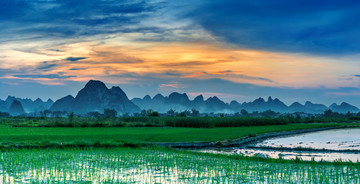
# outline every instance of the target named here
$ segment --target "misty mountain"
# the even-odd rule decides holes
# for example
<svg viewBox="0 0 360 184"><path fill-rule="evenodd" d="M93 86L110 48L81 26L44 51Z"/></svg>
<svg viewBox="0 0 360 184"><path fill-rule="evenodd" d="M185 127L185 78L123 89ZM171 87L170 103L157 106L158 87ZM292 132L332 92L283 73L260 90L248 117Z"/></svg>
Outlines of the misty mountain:
<svg viewBox="0 0 360 184"><path fill-rule="evenodd" d="M10 115L15 116L21 115L25 113L24 109L20 101L19 101L15 99L16 100L12 100L9 110Z"/></svg>
<svg viewBox="0 0 360 184"><path fill-rule="evenodd" d="M54 102L50 99L45 102L39 98L34 101L26 98L24 99L8 96L6 100L0 100L0 112L11 112L14 114L34 112L40 112L48 109L51 111L61 111L74 112L78 114L85 114L89 112L98 112L102 113L105 109L115 109L119 114L140 112L142 109L146 110L151 109L161 113L165 113L172 109L178 112L195 109L203 113L234 113L239 112L243 109L251 113L256 111L261 112L269 110L282 113L291 113L300 112L316 114L322 113L326 110L330 109L335 112L344 113L350 112L355 113L360 112L359 108L344 102L339 105L334 103L329 107L322 104L315 104L309 101L304 104L296 102L288 106L277 98L273 99L270 95L267 100L260 97L253 101L240 103L234 100L228 104L215 96L205 99L202 95L196 96L192 101L186 93L182 93L172 92L169 96L165 96L158 94L151 98L148 94L142 98L134 98L130 101L124 91L119 87L107 88L103 82L95 80L90 80L78 93L75 97L69 95L57 100Z"/></svg>
<svg viewBox="0 0 360 184"><path fill-rule="evenodd" d="M50 108L50 107L54 102L50 99L49 98L46 102L38 98L34 101L28 98L23 99L21 98L17 98L13 96L8 96L6 100L2 102L0 102L0 106L7 106L8 107L5 109L10 109L10 107L14 100L16 100L20 102L26 114L27 113L34 112L38 112L43 111ZM2 107L0 107L1 110ZM4 111L7 112L7 111L8 110Z"/></svg>
<svg viewBox="0 0 360 184"><path fill-rule="evenodd" d="M33 104L33 108L34 112L36 112L43 111L48 109L53 105L54 101L50 99L49 99L45 102L43 101L39 98L38 98L33 102L32 106Z"/></svg>
<svg viewBox="0 0 360 184"><path fill-rule="evenodd" d="M190 101L187 95L185 94L175 93L173 93L168 96L170 97L164 97L163 95L159 94L155 95L152 99L149 95L144 96L144 98L135 98L131 100L131 101L142 109L152 109L159 112L164 113L165 113L171 109L177 110L178 111L182 111L187 110L192 107L190 107Z"/></svg>
<svg viewBox="0 0 360 184"><path fill-rule="evenodd" d="M102 112L106 109L112 109L116 110L119 114L140 112L140 108L130 101L127 96L120 87L113 87L109 90L103 82L94 80L90 80L85 86L84 88L79 91L75 98L70 95L56 101L50 109L54 111L64 111L73 112L79 114L85 114L89 112Z"/></svg>
<svg viewBox="0 0 360 184"><path fill-rule="evenodd" d="M215 96L213 97L208 98L205 102L205 107L208 112L222 112L230 110L229 105L224 103L224 102L219 99L219 98Z"/></svg>
<svg viewBox="0 0 360 184"><path fill-rule="evenodd" d="M142 109L149 109L154 108L152 103L151 100L152 100L150 96L149 95L145 95L147 96L143 96L145 97L141 99L142 98L133 98L131 101ZM158 109L157 107L156 109Z"/></svg>
<svg viewBox="0 0 360 184"><path fill-rule="evenodd" d="M196 96L192 102L192 107L195 109L200 111L201 112L207 112L208 110L206 106L205 101L203 95L200 95Z"/></svg>
<svg viewBox="0 0 360 184"><path fill-rule="evenodd" d="M232 109L237 112L239 112L243 109L242 104L241 104L238 102L234 100L232 100L229 105L230 109Z"/></svg>
<svg viewBox="0 0 360 184"><path fill-rule="evenodd" d="M330 109L331 110L335 112L344 113L350 112L351 113L356 113L360 111L359 108L356 107L347 103L344 102L339 105L338 105L335 103L334 103L329 107Z"/></svg>
<svg viewBox="0 0 360 184"><path fill-rule="evenodd" d="M195 109L204 112L223 112L229 110L229 106L222 101L216 97L208 98L205 102L202 95L197 96L194 100L190 100L186 93L182 94L175 92L165 97L160 94L155 95L152 99L149 95L144 96L144 98L135 98L131 101L140 107L140 108L145 110L150 109L163 113L165 113L171 109L175 110L179 112L182 111Z"/></svg>
<svg viewBox="0 0 360 184"><path fill-rule="evenodd" d="M172 93L167 97L164 98L165 106L163 107L171 107L171 109L182 111L192 109L191 101L189 99L186 93L181 94L176 92L175 92L173 93Z"/></svg>
<svg viewBox="0 0 360 184"><path fill-rule="evenodd" d="M264 111L269 110L269 109L266 104L266 102L263 98L259 97L261 98L256 99L252 102L244 102L242 105L242 109L244 109L248 111L249 112L259 111L260 112Z"/></svg>
<svg viewBox="0 0 360 184"><path fill-rule="evenodd" d="M328 109L329 108L322 104L313 104L312 102L308 101L306 101L304 107L305 105L306 111L306 112L311 113L321 113Z"/></svg>
<svg viewBox="0 0 360 184"><path fill-rule="evenodd" d="M186 93L181 94L176 92L172 93L168 96L169 97L165 99L166 103L171 104L182 104L184 106L190 106L190 101Z"/></svg>
<svg viewBox="0 0 360 184"><path fill-rule="evenodd" d="M262 98L255 99L253 102L245 102L242 104L241 105L235 101L236 102L232 102L232 106L236 106L238 108L235 110L244 109L248 111L248 112L252 112L257 111L261 112L269 110L273 110L272 111L284 113L285 112L289 112L289 107L277 98L273 99L271 98L273 97L269 96L267 101L266 101Z"/></svg>
<svg viewBox="0 0 360 184"><path fill-rule="evenodd" d="M298 102L295 102L289 106L289 112L293 112L291 113L298 112L307 112L307 111L306 107Z"/></svg>
<svg viewBox="0 0 360 184"><path fill-rule="evenodd" d="M333 104L330 108L322 104L315 104L308 101L303 105L298 102L295 102L289 106L277 98L273 99L271 96L266 100L262 98L259 98L249 102L240 103L234 100L228 104L222 101L216 96L208 98L206 101L201 94L192 100L189 99L186 93L181 94L174 92L169 95L168 97L158 94L152 98L148 95L143 98L135 98L131 100L142 109L151 109L165 114L168 110L172 109L179 112L186 110L196 109L203 113L212 113L210 112L219 113L223 112L232 113L239 112L243 109L249 112L256 112L254 111L263 112L269 110L282 113L289 113L300 112L317 114L322 113L326 110L330 109L335 112L343 113L352 112L359 112L360 110L356 107L346 103L339 105Z"/></svg>
<svg viewBox="0 0 360 184"><path fill-rule="evenodd" d="M9 106L9 104L7 102L0 99L0 112L8 112Z"/></svg>
<svg viewBox="0 0 360 184"><path fill-rule="evenodd" d="M110 93L111 91L113 95L115 95L120 98L124 106L123 112L130 112L128 113L140 112L140 108L132 102L129 99L126 94L121 88L117 86L113 86L110 90Z"/></svg>
<svg viewBox="0 0 360 184"><path fill-rule="evenodd" d="M69 95L67 96L62 98L54 102L54 104L50 107L50 111L69 111L71 110L70 106L71 108L71 103L73 102L75 98L73 96Z"/></svg>
<svg viewBox="0 0 360 184"><path fill-rule="evenodd" d="M288 106L277 98L273 99L272 100L271 95L268 99L267 104L270 109L276 112L288 112Z"/></svg>

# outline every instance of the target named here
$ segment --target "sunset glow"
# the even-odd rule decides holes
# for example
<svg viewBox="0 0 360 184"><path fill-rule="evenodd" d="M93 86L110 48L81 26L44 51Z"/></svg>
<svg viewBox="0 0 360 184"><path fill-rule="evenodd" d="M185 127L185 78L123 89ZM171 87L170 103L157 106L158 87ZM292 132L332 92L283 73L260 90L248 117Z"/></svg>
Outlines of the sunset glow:
<svg viewBox="0 0 360 184"><path fill-rule="evenodd" d="M328 9L322 11L313 6L315 13L324 15L319 24L315 24L304 13L288 17L289 21L298 17L298 25L284 25L276 14L267 18L280 28L274 28L264 35L260 25L265 24L254 15L247 11L242 14L243 7L234 3L240 9L236 10L229 8L231 1L227 1L216 10L212 11L212 7L219 4L214 2L200 2L193 5L198 7L198 16L194 16L190 3L174 3L157 1L120 3L110 4L103 2L96 12L88 12L83 8L81 12L71 11L66 13L61 10L69 6L88 8L83 1L66 2L51 1L42 3L35 1L10 7L20 14L8 16L3 13L1 21L7 25L0 30L0 60L1 98L5 98L9 93L6 88L25 83L36 83L44 86L65 86L69 93L76 91L69 83L84 83L90 79L98 79L128 89L131 97L173 91L210 94L225 94L237 96L237 100L248 100L257 96L249 96L250 92L234 91L230 94L221 83L211 83L220 90L208 89L200 90L190 89L194 83L217 79L239 85L252 85L254 89L265 87L274 89L269 93L255 94L262 96L272 95L283 96L282 90L301 89L305 98L309 98L313 92L318 96L329 97L339 101L344 100L338 96L358 96L360 85L358 54L358 44L353 44L325 34L294 41L295 37L306 33L306 29L316 28L326 31L321 25L331 25L326 17L330 11L336 9L335 5L329 5ZM103 14L107 6L124 7L130 6L134 8L129 12L114 11L107 14ZM340 19L347 16L346 11L353 12L350 5L346 6L339 14L332 15ZM281 38L280 26L288 28L288 33ZM224 13L225 9L239 20L234 20ZM344 43L343 47L334 48L335 43ZM131 93L138 86L143 92ZM241 26L250 16L253 21ZM25 18L30 17L37 12L38 18ZM267 14L266 10L259 10L261 14ZM214 22L214 16L218 16L218 22ZM212 12L205 17L206 10ZM293 96L288 99L297 99L300 97ZM301 29L293 28L303 24ZM44 95L48 97L59 97L50 95ZM292 7L291 3L283 3ZM23 94L24 97L34 97ZM355 29L354 34L360 31ZM252 8L256 5L248 5Z"/></svg>

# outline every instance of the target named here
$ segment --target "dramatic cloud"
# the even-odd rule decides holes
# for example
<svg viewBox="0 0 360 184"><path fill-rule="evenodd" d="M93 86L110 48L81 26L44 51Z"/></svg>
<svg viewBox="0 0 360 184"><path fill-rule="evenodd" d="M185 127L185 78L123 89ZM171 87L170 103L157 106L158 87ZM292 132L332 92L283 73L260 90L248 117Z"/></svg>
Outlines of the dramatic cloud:
<svg viewBox="0 0 360 184"><path fill-rule="evenodd" d="M74 70L72 71L81 70L86 70L86 68L71 68L68 70Z"/></svg>
<svg viewBox="0 0 360 184"><path fill-rule="evenodd" d="M173 92L188 93L192 98L202 93L205 97L218 96L227 102L234 100L241 102L251 101L259 97L267 98L269 96L279 98L289 105L295 101L302 103L309 100L315 103L322 103L329 105L334 102L339 103L345 101L355 105L360 106L360 99L357 97L360 91L360 88L304 88L300 89L279 87L270 87L241 83L237 83L217 78L209 79L181 78L174 80L174 78L165 78L159 75L136 77L137 81L124 83L123 82L124 77L133 77L137 74L132 75L116 76L108 77L104 76L95 78L106 82L108 87L115 86L120 86L127 94L129 98L142 97L148 94L152 96L161 93L167 95ZM77 81L67 80L72 78L60 75L38 76L17 76L20 78L8 78L0 80L0 87L7 90L0 90L0 95L4 98L8 95L14 95L22 97L29 97L35 99L40 96L43 98L53 98L57 99L68 94L75 95L84 86L87 81ZM54 78L58 77L61 79L50 79L42 81L38 81L34 79L45 79L45 77ZM37 89L47 89L43 92ZM32 77L32 79L26 77ZM22 91L28 91L25 93Z"/></svg>
<svg viewBox="0 0 360 184"><path fill-rule="evenodd" d="M2 27L2 31L15 31L15 33L19 33L47 35L49 37L61 37L88 36L107 33L116 33L126 25L136 24L142 19L148 15L146 14L156 10L156 7L145 1L120 1L110 0L106 1L98 0L86 0L88 1L76 0L46 1L40 0L29 1L11 0L3 0L0 9L0 19L3 23L7 22L9 23Z"/></svg>
<svg viewBox="0 0 360 184"><path fill-rule="evenodd" d="M311 1L307 0L294 1L282 0L271 1L265 0L224 0L220 1L210 0L186 1L143 0L2 0L0 6L0 98L10 94L26 97L31 96L35 98L40 96L49 97L70 94L74 94L87 80L94 79L102 80L108 84L122 85L130 97L138 97L146 94L167 93L175 91L197 94L202 93L209 95L216 94L226 99L236 98L240 101L252 100L260 96L265 97L269 95L290 101L301 101L305 99L322 102L350 100L359 94L360 82L359 68L360 44L360 2L347 0L342 1L328 0Z"/></svg>
<svg viewBox="0 0 360 184"><path fill-rule="evenodd" d="M261 77L248 76L243 74L237 74L231 71L232 70L229 70L225 71L207 72L197 72L188 74L182 77L187 78L200 78L198 79L205 78L214 78L223 77L241 79L254 80L258 80L273 83L275 82L270 79Z"/></svg>
<svg viewBox="0 0 360 184"><path fill-rule="evenodd" d="M86 57L70 57L66 58L66 60L73 62L86 59Z"/></svg>
<svg viewBox="0 0 360 184"><path fill-rule="evenodd" d="M355 0L335 1L337 0L301 0L297 1L281 0L270 1L266 0L260 0L256 1L250 0L225 0L221 1L209 0L197 2L197 5L192 12L187 14L186 17L193 20L218 38L244 48L262 50L284 52L296 52L326 55L360 53L360 2Z"/></svg>
<svg viewBox="0 0 360 184"><path fill-rule="evenodd" d="M49 74L47 75L14 75L14 77L23 78L32 78L39 79L37 78L52 79L66 79L75 77L77 76L67 76L55 74Z"/></svg>
<svg viewBox="0 0 360 184"><path fill-rule="evenodd" d="M43 63L39 66L38 65L37 69L42 70L47 70L56 66L58 65L56 64L54 64L45 62Z"/></svg>

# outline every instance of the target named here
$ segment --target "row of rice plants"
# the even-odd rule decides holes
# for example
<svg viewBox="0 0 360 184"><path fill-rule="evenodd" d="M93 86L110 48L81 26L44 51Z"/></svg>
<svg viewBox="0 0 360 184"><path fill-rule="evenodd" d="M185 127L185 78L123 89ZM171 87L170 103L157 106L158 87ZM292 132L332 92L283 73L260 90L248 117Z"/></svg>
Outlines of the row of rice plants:
<svg viewBox="0 0 360 184"><path fill-rule="evenodd" d="M0 158L0 183L59 183L84 182L91 181L97 183L128 183L132 182L151 183L260 183L360 183L360 163L338 163L291 161L243 157L241 156L218 155L202 153L172 150L161 148L98 148L90 149L70 148L68 149L18 149L3 151Z"/></svg>

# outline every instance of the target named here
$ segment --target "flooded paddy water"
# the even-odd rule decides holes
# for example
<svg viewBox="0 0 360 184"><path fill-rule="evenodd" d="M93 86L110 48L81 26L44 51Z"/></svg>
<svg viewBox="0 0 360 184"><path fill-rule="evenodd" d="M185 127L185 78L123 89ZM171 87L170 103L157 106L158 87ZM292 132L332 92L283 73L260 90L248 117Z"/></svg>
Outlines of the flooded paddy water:
<svg viewBox="0 0 360 184"><path fill-rule="evenodd" d="M313 132L324 136L329 135L329 141L325 138L320 139L312 133L287 137L275 138L256 143L252 146L259 146L259 148L248 148L244 149L234 148L220 151L212 150L206 150L211 152L231 154L232 156L221 154L206 154L187 150L183 151L157 147L131 148L75 148L53 149L17 149L2 151L0 155L0 183L132 183L360 183L360 163L326 163L291 161L245 157L232 155L253 155L261 156L266 154L270 157L295 158L297 153L289 151L284 152L259 149L265 146L275 149L284 145L295 148L299 145L311 146L315 148L331 148L339 151L348 150L355 151L359 142L357 134L359 129L344 129L319 132ZM340 158L336 154L349 154L339 152L334 153L314 152L300 153L303 160L314 158L329 157L334 154L333 158L323 160L333 160ZM347 156L356 158L357 153L351 153ZM288 139L293 139L291 144ZM328 147L330 143L333 147Z"/></svg>
<svg viewBox="0 0 360 184"><path fill-rule="evenodd" d="M226 155L217 155L186 151L177 151L158 148L111 148L107 149L99 148L90 149L60 149L38 150L34 149L26 150L14 150L1 153L0 166L0 183L120 183L360 183L360 176L359 165L347 164L335 164L325 163L321 164L298 162L276 162L276 160L249 159L244 157L230 157Z"/></svg>
<svg viewBox="0 0 360 184"><path fill-rule="evenodd" d="M360 128L348 128L346 129L336 129L300 134L292 135L284 137L278 137L266 139L243 148L235 148L200 150L203 152L232 154L239 154L249 156L255 156L275 158L292 159L299 158L303 160L313 160L318 161L322 160L329 161L333 161L338 160L355 162L360 161Z"/></svg>

